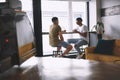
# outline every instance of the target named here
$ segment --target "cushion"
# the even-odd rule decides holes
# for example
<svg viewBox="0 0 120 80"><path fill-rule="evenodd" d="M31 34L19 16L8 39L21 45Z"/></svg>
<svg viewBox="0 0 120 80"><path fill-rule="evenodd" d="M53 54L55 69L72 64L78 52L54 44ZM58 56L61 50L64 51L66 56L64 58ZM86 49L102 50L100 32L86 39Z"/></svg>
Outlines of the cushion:
<svg viewBox="0 0 120 80"><path fill-rule="evenodd" d="M115 40L99 40L95 49L94 52L95 53L105 54L110 55L113 53L113 49Z"/></svg>

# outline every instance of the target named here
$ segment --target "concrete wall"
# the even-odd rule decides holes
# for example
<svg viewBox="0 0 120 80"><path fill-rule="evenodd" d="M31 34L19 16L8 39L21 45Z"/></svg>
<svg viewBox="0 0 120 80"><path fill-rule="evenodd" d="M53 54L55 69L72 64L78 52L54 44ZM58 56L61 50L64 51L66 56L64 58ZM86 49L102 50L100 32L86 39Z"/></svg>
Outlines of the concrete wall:
<svg viewBox="0 0 120 80"><path fill-rule="evenodd" d="M91 29L94 25L96 25L97 21L101 21L101 17L100 10L101 9L100 0L92 0L90 1L89 2L89 11L90 25L90 31Z"/></svg>
<svg viewBox="0 0 120 80"><path fill-rule="evenodd" d="M104 22L105 30L104 39L120 39L120 15L112 15L110 16L103 16L102 18L103 24ZM101 8L106 8L114 6L120 5L120 0L101 0Z"/></svg>
<svg viewBox="0 0 120 80"><path fill-rule="evenodd" d="M90 25L89 23L90 30L91 32L92 27L96 24L97 20L97 14L96 9L97 11L96 4L96 0L91 0L89 3L89 17Z"/></svg>

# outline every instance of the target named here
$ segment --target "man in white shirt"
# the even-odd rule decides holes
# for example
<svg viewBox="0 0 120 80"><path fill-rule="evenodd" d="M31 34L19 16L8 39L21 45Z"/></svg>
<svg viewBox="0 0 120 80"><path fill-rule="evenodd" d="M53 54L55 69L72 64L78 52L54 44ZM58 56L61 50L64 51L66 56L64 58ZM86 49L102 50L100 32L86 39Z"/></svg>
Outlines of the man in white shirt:
<svg viewBox="0 0 120 80"><path fill-rule="evenodd" d="M104 24L101 22L97 22L97 24L93 26L93 29L92 27L91 31L95 28L97 35L98 40L102 39L102 37L105 31L104 30Z"/></svg>
<svg viewBox="0 0 120 80"><path fill-rule="evenodd" d="M104 26L102 22L97 22L97 25L95 27L97 34L98 39L102 39L102 35L104 34Z"/></svg>
<svg viewBox="0 0 120 80"><path fill-rule="evenodd" d="M78 33L80 37L81 38L75 39L68 39L68 43L72 43L75 44L74 47L78 52L79 54L78 53L79 58L83 56L81 49L80 51L80 46L88 44L89 41L88 36L88 29L86 25L82 24L82 18L77 18L76 21L77 26L78 25L73 31L74 33Z"/></svg>

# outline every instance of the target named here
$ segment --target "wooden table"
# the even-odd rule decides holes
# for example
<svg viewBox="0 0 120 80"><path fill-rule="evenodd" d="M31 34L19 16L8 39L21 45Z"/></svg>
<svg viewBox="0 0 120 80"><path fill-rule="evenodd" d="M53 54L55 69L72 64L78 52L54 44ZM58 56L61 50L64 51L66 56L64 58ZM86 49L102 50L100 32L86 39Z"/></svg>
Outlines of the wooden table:
<svg viewBox="0 0 120 80"><path fill-rule="evenodd" d="M31 58L20 66L20 68L19 68L16 66L15 66L9 70L1 74L0 75L0 80L120 80L120 64L104 63L92 61L85 60L79 59L75 59L61 58L43 57L44 58L37 57L33 57Z"/></svg>

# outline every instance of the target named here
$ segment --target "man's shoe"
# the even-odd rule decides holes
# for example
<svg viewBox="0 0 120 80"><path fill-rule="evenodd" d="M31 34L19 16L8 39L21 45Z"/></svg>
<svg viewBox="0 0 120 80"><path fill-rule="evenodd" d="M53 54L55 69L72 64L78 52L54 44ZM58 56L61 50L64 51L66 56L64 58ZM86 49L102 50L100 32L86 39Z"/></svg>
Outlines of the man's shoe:
<svg viewBox="0 0 120 80"><path fill-rule="evenodd" d="M84 53L77 55L76 59L82 59L84 55Z"/></svg>

